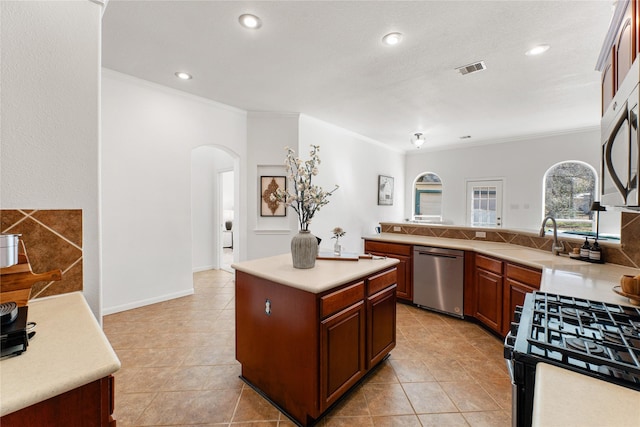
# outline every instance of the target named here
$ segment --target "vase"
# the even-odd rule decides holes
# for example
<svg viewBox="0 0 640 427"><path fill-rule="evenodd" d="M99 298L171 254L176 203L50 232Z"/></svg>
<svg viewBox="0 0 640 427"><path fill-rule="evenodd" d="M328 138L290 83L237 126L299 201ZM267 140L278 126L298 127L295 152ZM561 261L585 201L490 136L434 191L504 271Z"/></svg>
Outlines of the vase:
<svg viewBox="0 0 640 427"><path fill-rule="evenodd" d="M312 268L315 266L315 262L318 251L318 241L316 237L307 230L300 230L297 235L294 236L291 241L291 251L294 268L305 269Z"/></svg>
<svg viewBox="0 0 640 427"><path fill-rule="evenodd" d="M336 256L340 256L341 254L341 245L340 245L338 240L336 238L336 242L334 245L334 255Z"/></svg>

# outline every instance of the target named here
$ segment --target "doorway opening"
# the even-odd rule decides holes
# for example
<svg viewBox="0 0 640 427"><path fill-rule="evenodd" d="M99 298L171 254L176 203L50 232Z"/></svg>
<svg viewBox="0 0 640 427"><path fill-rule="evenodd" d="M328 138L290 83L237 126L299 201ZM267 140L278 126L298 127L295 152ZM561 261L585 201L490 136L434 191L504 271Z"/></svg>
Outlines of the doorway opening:
<svg viewBox="0 0 640 427"><path fill-rule="evenodd" d="M234 208L235 204L234 193L234 170L222 171L218 173L219 179L218 178L221 211L219 217L222 218L221 229L221 242L220 259L219 263L221 269L232 272L231 264L233 263L234 255L234 229L235 221Z"/></svg>

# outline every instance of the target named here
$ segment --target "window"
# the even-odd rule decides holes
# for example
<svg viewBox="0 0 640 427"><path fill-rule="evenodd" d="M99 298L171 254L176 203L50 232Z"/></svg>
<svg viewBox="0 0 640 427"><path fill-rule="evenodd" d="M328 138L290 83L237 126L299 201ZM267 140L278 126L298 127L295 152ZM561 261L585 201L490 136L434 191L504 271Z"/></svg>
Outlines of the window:
<svg viewBox="0 0 640 427"><path fill-rule="evenodd" d="M574 161L567 161L555 165L546 172L544 182L544 216L552 215L556 220L558 229L562 231L569 231L592 232L594 225L594 214L589 210L594 199L596 184L596 172L592 167L585 163Z"/></svg>
<svg viewBox="0 0 640 427"><path fill-rule="evenodd" d="M440 178L437 174L431 173L425 173L417 178L415 185L415 198L414 219L420 221L442 221L442 183Z"/></svg>

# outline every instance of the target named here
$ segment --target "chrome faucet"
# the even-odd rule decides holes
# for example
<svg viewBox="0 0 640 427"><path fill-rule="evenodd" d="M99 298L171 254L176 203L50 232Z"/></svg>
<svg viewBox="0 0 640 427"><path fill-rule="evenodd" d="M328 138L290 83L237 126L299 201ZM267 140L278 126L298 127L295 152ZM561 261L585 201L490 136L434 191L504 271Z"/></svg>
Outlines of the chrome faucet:
<svg viewBox="0 0 640 427"><path fill-rule="evenodd" d="M553 224L553 241L551 250L554 255L558 255L564 250L564 246L561 242L558 245L557 232L557 224L555 218L548 216L543 220L539 235L544 238L545 234L545 227L548 220L551 220Z"/></svg>

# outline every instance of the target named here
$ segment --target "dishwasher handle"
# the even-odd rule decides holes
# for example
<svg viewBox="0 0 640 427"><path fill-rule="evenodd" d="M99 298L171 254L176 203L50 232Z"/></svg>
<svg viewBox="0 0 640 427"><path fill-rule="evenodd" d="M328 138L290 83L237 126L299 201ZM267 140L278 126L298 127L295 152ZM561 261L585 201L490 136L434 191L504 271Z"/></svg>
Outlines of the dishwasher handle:
<svg viewBox="0 0 640 427"><path fill-rule="evenodd" d="M434 257L445 258L452 259L456 259L460 258L460 256L452 255L441 254L429 252L418 251L414 251L415 256L416 255L424 255Z"/></svg>

